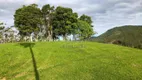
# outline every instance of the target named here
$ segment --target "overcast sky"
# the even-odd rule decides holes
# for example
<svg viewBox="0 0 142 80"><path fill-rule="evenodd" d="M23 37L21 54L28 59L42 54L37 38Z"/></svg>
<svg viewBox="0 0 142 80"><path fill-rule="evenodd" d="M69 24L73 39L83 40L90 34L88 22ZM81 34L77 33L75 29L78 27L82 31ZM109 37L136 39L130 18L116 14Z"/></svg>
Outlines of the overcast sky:
<svg viewBox="0 0 142 80"><path fill-rule="evenodd" d="M30 4L35 3L39 5L39 7L43 6L45 4L50 4L56 6L60 6L69 7L73 9L75 13L76 12L80 14L78 15L86 14L92 17L94 24L93 22L94 27L94 31L95 31L99 34L100 34L106 31L111 28L118 26L127 25L142 25L142 0L0 0L0 21L2 21L8 25L6 26L12 26L14 21L13 18L14 18L13 16L15 12L15 10L19 8L23 5L27 5Z"/></svg>

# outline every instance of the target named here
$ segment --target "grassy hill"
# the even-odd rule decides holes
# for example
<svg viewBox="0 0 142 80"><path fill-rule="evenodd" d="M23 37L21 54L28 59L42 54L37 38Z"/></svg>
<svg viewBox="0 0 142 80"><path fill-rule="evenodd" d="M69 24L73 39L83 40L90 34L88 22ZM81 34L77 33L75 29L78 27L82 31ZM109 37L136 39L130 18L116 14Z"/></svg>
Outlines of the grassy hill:
<svg viewBox="0 0 142 80"><path fill-rule="evenodd" d="M0 44L0 80L30 80L42 80L142 80L142 50L131 48L110 44L106 44L91 42L42 42L40 43L22 43L4 44Z"/></svg>
<svg viewBox="0 0 142 80"><path fill-rule="evenodd" d="M96 38L90 39L93 41L101 42L106 43L112 43L122 45L131 47L140 48L142 49L142 26L136 26L128 25L130 26L126 26L116 27L114 28L109 30L103 34Z"/></svg>

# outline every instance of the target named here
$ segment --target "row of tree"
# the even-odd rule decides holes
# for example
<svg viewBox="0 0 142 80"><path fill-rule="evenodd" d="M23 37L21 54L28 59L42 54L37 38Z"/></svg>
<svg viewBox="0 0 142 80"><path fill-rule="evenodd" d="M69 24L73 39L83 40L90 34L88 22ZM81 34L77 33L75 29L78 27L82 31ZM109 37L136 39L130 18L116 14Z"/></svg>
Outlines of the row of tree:
<svg viewBox="0 0 142 80"><path fill-rule="evenodd" d="M55 7L48 4L45 5L40 9L37 4L30 4L32 5L24 6L16 10L14 17L14 26L18 31L19 36L20 34L20 41L25 40L23 39L27 38L27 40L31 41L35 40L36 41L41 40L41 41L45 40L48 41L52 41L57 40L59 36L62 36L64 40L68 40L67 36L73 35L74 40L83 40L90 37L94 34L93 30L92 21L91 17L83 14L79 17L77 13L74 13L72 9L70 8L63 7L59 6L55 8ZM1 26L1 30L3 29Z"/></svg>
<svg viewBox="0 0 142 80"><path fill-rule="evenodd" d="M14 42L16 42L20 40L20 36L18 34L17 36L17 31L13 30L14 27L8 27L6 28L4 23L0 22L0 43Z"/></svg>

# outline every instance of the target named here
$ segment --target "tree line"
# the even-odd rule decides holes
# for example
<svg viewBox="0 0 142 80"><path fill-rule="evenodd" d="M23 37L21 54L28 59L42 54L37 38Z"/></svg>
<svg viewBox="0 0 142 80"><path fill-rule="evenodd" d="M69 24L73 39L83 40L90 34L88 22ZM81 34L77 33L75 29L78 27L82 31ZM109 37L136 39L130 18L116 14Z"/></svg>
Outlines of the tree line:
<svg viewBox="0 0 142 80"><path fill-rule="evenodd" d="M6 28L4 23L0 22L0 43L5 43L12 42L16 42L20 40L20 38L19 40L20 36L15 34L17 34L17 31L14 31L12 28L14 27L8 27Z"/></svg>
<svg viewBox="0 0 142 80"><path fill-rule="evenodd" d="M80 16L77 15L79 14L75 12L70 8L59 6L56 7L52 6L49 4L44 5L42 8L39 8L37 4L32 4L30 5L22 5L24 6L20 8L15 11L14 18L14 26L18 31L19 39L18 41L53 41L57 40L59 36L62 36L64 40L69 40L68 37L68 36L73 35L73 39L76 40L83 40L91 37L94 33L92 24L93 22L90 16L84 14ZM1 33L3 29L4 31L4 27L0 27L0 31ZM1 26L4 24L0 24ZM26 40L25 39L26 37Z"/></svg>

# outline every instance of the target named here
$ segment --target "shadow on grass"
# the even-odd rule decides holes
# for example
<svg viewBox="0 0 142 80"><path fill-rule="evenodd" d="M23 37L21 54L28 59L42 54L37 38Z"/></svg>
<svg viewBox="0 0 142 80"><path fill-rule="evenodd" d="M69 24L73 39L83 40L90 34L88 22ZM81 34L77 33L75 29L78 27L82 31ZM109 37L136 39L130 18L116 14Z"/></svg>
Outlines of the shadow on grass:
<svg viewBox="0 0 142 80"><path fill-rule="evenodd" d="M37 80L41 80L39 78L39 74L37 68L36 62L32 48L33 46L34 48L35 43L19 43L20 45L26 48L29 48L30 50L31 55L34 69L35 75L35 79Z"/></svg>

